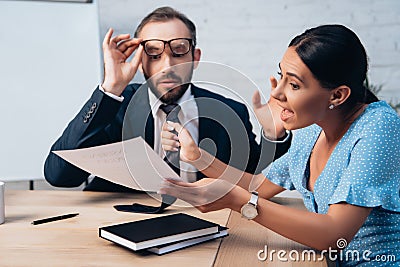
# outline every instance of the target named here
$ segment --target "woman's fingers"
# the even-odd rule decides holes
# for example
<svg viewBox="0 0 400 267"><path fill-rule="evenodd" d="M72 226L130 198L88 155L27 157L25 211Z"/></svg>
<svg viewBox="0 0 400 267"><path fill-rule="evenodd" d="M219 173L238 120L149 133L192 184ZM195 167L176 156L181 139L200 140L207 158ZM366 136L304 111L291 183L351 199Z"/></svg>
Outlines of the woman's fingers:
<svg viewBox="0 0 400 267"><path fill-rule="evenodd" d="M171 184L181 187L188 187L186 188L192 187L196 187L198 186L197 183L189 183L179 180L168 178L163 179L165 180L166 184Z"/></svg>
<svg viewBox="0 0 400 267"><path fill-rule="evenodd" d="M253 95L252 100L254 110L255 109L261 108L262 106L261 102L261 98L260 94L258 90L256 90Z"/></svg>
<svg viewBox="0 0 400 267"><path fill-rule="evenodd" d="M270 78L271 90L274 90L277 86L278 83L275 77L271 76Z"/></svg>
<svg viewBox="0 0 400 267"><path fill-rule="evenodd" d="M158 191L158 193L163 194L167 194L175 197L187 202L192 205L195 206L199 206L205 204L207 201L201 193L201 191L198 187L194 187L187 183L183 182L172 181L168 180L163 183L163 187Z"/></svg>
<svg viewBox="0 0 400 267"><path fill-rule="evenodd" d="M173 179L164 179L162 186L158 193L171 195L181 199L185 200L184 196L186 196L186 197L192 193L189 189L191 187L189 183L184 182Z"/></svg>
<svg viewBox="0 0 400 267"><path fill-rule="evenodd" d="M235 185L225 181L217 179L208 178L204 178L201 180L193 183L189 183L173 179L165 179L159 192L159 193L174 196L187 202L194 206L202 212L206 212L223 208L228 207L231 200L226 198L225 196L230 193L232 189L236 187Z"/></svg>

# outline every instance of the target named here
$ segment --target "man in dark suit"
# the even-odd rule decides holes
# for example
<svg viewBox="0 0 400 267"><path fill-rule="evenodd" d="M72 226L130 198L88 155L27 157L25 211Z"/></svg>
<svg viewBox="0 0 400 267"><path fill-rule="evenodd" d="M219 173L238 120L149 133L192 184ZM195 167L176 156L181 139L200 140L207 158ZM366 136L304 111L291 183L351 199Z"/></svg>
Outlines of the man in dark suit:
<svg viewBox="0 0 400 267"><path fill-rule="evenodd" d="M265 166L273 159L275 143L262 138L262 146L256 143L246 106L233 100L197 87L191 83L193 71L197 66L201 55L200 49L196 47L196 26L184 15L169 7L157 9L145 17L139 25L135 33L135 38L131 38L127 33L112 37L113 29L108 30L103 42L104 64L104 79L77 115L69 124L61 136L50 149L55 150L75 149L106 144L140 136L161 156L165 155L161 147L161 128L168 115L163 106L179 105L179 118L196 140L198 144L224 162L241 169L253 173ZM45 178L50 184L60 187L73 187L81 185L90 174L67 162L50 152L45 163ZM127 188L96 177L88 185L85 189L99 191L132 191ZM192 182L203 177L201 173L192 166L184 163L178 171L182 178ZM139 68L147 79L145 85L129 84ZM285 153L291 141L278 144L275 158ZM127 59L136 51L131 61Z"/></svg>

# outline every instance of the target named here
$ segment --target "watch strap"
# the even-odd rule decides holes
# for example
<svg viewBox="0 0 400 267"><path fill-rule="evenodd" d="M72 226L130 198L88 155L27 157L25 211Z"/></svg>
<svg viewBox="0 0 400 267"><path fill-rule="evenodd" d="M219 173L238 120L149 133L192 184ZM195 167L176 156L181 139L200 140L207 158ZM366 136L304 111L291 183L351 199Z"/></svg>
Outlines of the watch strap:
<svg viewBox="0 0 400 267"><path fill-rule="evenodd" d="M256 207L257 207L258 199L258 192L254 191L252 192L251 193L251 197L248 203L254 205Z"/></svg>

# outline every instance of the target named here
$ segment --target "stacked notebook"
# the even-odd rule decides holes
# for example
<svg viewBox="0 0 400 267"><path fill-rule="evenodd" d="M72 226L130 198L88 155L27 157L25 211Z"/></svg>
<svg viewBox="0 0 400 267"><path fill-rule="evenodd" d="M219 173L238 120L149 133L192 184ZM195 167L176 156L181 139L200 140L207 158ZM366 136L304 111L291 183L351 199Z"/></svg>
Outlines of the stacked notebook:
<svg viewBox="0 0 400 267"><path fill-rule="evenodd" d="M228 235L227 228L209 221L181 213L131 222L108 226L99 228L99 236L107 240L111 241L135 251L147 249L149 251L161 255L176 250Z"/></svg>

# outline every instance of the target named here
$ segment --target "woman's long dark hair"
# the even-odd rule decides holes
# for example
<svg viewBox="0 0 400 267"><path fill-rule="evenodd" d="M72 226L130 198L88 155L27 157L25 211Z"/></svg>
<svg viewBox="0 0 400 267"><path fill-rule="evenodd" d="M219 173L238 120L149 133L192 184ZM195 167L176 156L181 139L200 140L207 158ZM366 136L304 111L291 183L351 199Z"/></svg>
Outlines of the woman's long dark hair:
<svg viewBox="0 0 400 267"><path fill-rule="evenodd" d="M333 89L343 85L348 86L351 90L351 94L346 101L350 106L360 103L371 103L379 100L369 89L364 86L364 82L366 78L368 67L367 55L364 47L355 33L343 25L323 25L309 29L297 36L290 42L289 47L293 46L300 57L323 87L329 89Z"/></svg>

